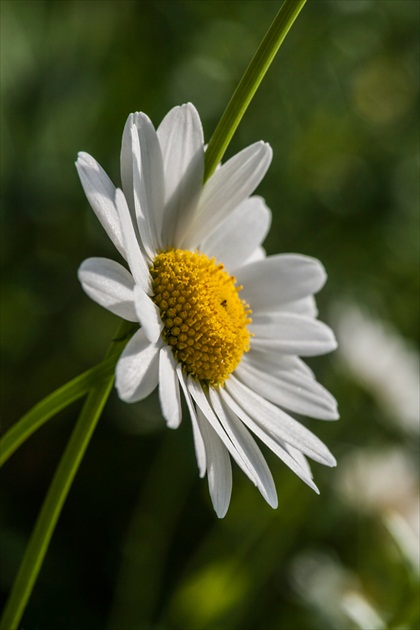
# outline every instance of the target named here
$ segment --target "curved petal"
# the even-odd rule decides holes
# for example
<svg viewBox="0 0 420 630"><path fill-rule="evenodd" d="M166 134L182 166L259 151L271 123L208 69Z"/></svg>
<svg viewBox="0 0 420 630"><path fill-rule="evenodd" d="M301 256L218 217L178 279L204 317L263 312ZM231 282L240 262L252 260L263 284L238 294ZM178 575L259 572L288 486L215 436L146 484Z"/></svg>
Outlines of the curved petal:
<svg viewBox="0 0 420 630"><path fill-rule="evenodd" d="M218 436L199 408L197 410L197 419L205 445L207 464L207 471L209 490L214 509L218 517L222 518L225 516L229 506L232 488L232 472L230 460L228 452Z"/></svg>
<svg viewBox="0 0 420 630"><path fill-rule="evenodd" d="M330 352L337 348L337 342L331 329L325 324L312 318L290 313L278 313L273 314L257 315L249 326L249 331L254 335L251 341L252 347L258 350L266 348L274 349L286 355L315 356Z"/></svg>
<svg viewBox="0 0 420 630"><path fill-rule="evenodd" d="M192 426L195 451L200 477L204 477L206 470L206 452L202 434L201 433L197 418L196 410L189 391L184 373L183 372L181 364L178 364L176 368L178 379L181 385L190 414Z"/></svg>
<svg viewBox="0 0 420 630"><path fill-rule="evenodd" d="M164 204L164 181L162 156L156 132L152 124L146 115L138 113L134 115L134 123L131 129L131 133L133 160L133 176L134 204L139 232L145 250L152 261L161 245L160 235L162 224L162 216Z"/></svg>
<svg viewBox="0 0 420 630"><path fill-rule="evenodd" d="M281 310L285 312L290 312L303 315L310 317L316 318L318 315L318 311L315 299L313 295L308 296L288 303L283 305Z"/></svg>
<svg viewBox="0 0 420 630"><path fill-rule="evenodd" d="M169 428L176 429L180 424L182 417L182 412L179 385L176 369L177 363L174 357L172 350L168 345L160 349L159 362L159 396L162 413Z"/></svg>
<svg viewBox="0 0 420 630"><path fill-rule="evenodd" d="M231 455L243 471L251 480L257 486L254 468L248 465L247 459L243 459L243 453L237 449L235 444L231 440L227 433L226 433L207 398L202 388L201 384L189 376L187 382L189 391L198 408L200 408L206 419L211 425Z"/></svg>
<svg viewBox="0 0 420 630"><path fill-rule="evenodd" d="M114 245L123 257L126 258L119 217L115 203L115 187L106 173L94 158L85 152L79 152L76 166L84 191L89 202L97 217Z"/></svg>
<svg viewBox="0 0 420 630"><path fill-rule="evenodd" d="M149 270L137 239L127 203L123 193L120 189L116 189L115 197L115 201L120 220L123 238L127 261L135 281L146 293L150 293L151 289L151 284Z"/></svg>
<svg viewBox="0 0 420 630"><path fill-rule="evenodd" d="M298 357L293 355L283 355L276 351L271 349L256 350L252 348L242 358L242 363L253 366L265 373L276 373L285 371L294 372L298 374L302 374L315 380L315 376L311 368Z"/></svg>
<svg viewBox="0 0 420 630"><path fill-rule="evenodd" d="M272 148L265 142L256 142L243 150L218 168L206 183L203 190L195 216L184 237L182 244L185 248L196 247L211 232L243 201L255 190L267 171L272 159Z"/></svg>
<svg viewBox="0 0 420 630"><path fill-rule="evenodd" d="M134 302L138 320L141 324L145 334L148 340L153 343L157 342L161 333L163 326L158 307L156 305L140 286L136 285L134 288Z"/></svg>
<svg viewBox="0 0 420 630"><path fill-rule="evenodd" d="M310 478L313 479L313 475L309 464L305 456L297 449L287 444L286 443L285 447L288 452L305 471Z"/></svg>
<svg viewBox="0 0 420 630"><path fill-rule="evenodd" d="M294 254L281 254L266 258L260 261L254 262L240 268L235 272L237 282L243 286L241 297L251 306L253 313L264 312L308 296L320 290L325 283L326 275L324 268L318 260L306 256Z"/></svg>
<svg viewBox="0 0 420 630"><path fill-rule="evenodd" d="M204 143L202 125L197 111L192 103L173 108L165 117L157 130L157 134L162 153L165 185L165 207L163 217L161 238L163 247L179 247L184 233L192 218L201 191L204 169Z"/></svg>
<svg viewBox="0 0 420 630"><path fill-rule="evenodd" d="M131 275L123 266L116 262L105 258L89 258L82 263L78 271L78 277L84 290L89 297L108 310L122 318L129 321L135 322L139 321L134 307L134 281Z"/></svg>
<svg viewBox="0 0 420 630"><path fill-rule="evenodd" d="M120 156L120 171L122 188L133 220L135 216L134 210L133 177L133 157L132 148L131 129L134 123L135 113L130 113L126 121L123 132Z"/></svg>
<svg viewBox="0 0 420 630"><path fill-rule="evenodd" d="M282 443L281 441L273 438L271 434L262 427L245 411L240 403L236 402L234 398L223 388L221 395L227 407L231 409L232 413L236 414L245 425L265 444L298 476L319 495L319 490L312 480L312 476L308 474L306 466L302 466L289 452L287 448L287 444Z"/></svg>
<svg viewBox="0 0 420 630"><path fill-rule="evenodd" d="M257 247L251 255L244 261L242 266L265 259L267 257L266 250L262 247Z"/></svg>
<svg viewBox="0 0 420 630"><path fill-rule="evenodd" d="M209 393L212 406L223 427L251 473L250 477L260 491L262 495L272 508L276 508L278 504L277 495L272 475L270 470L262 454L255 441L243 424L233 412L223 403L219 393L210 387Z"/></svg>
<svg viewBox="0 0 420 630"><path fill-rule="evenodd" d="M134 335L127 344L122 353L116 368L116 387L120 398L126 402L133 403L144 399L155 389L158 384L159 358L159 353L162 343L154 344L150 343L146 337L143 330L139 329Z"/></svg>
<svg viewBox="0 0 420 630"><path fill-rule="evenodd" d="M214 257L218 261L222 262L229 271L233 271L251 256L263 241L267 235L271 221L271 213L265 204L263 199L255 196L247 199L237 206L231 214L208 236L204 240L198 249L210 257Z"/></svg>
<svg viewBox="0 0 420 630"><path fill-rule="evenodd" d="M243 362L235 369L235 376L253 391L275 404L294 412L311 417L329 420L338 420L337 403L331 394L311 377L291 371L281 371L276 374L264 372L253 366Z"/></svg>
<svg viewBox="0 0 420 630"><path fill-rule="evenodd" d="M226 382L225 387L230 395L249 417L268 435L280 444L284 442L298 449L316 461L329 466L336 466L336 461L326 446L310 431L300 423L258 394L252 391L231 375Z"/></svg>

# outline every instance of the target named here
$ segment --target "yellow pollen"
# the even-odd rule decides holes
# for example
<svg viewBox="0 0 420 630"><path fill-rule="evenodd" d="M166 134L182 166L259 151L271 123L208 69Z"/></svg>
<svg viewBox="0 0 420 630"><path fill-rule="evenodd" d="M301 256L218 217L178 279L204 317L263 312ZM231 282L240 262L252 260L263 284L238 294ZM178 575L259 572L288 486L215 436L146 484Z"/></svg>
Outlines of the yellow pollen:
<svg viewBox="0 0 420 630"><path fill-rule="evenodd" d="M246 325L251 323L249 306L238 296L241 287L235 286L235 278L229 275L222 264L216 263L214 258L210 259L203 253L176 249L161 253L156 256L150 269L154 291L153 300L159 308L164 327L162 334L167 343L172 347L175 357L194 378L208 385L215 386L222 385L239 363L244 352L249 350L250 335Z"/></svg>

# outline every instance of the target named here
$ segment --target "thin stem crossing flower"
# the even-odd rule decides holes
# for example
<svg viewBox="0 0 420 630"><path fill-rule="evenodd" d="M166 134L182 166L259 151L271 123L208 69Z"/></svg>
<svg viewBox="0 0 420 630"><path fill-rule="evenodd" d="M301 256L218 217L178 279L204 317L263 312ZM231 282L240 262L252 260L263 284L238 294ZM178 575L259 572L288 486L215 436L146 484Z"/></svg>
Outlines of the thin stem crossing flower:
<svg viewBox="0 0 420 630"><path fill-rule="evenodd" d="M116 386L121 400L131 403L142 400L158 387L162 413L169 427L178 428L182 417L181 392L185 398L191 419L195 450L200 476L207 474L211 498L218 517L223 517L229 507L232 485L230 454L272 507L278 506L273 477L252 433L286 463L298 476L317 492L306 457L332 467L336 460L322 442L288 412L330 420L338 418L335 399L316 381L312 372L300 358L327 353L337 347L332 331L318 319L313 295L321 289L327 277L320 261L303 255L283 254L267 257L261 245L269 229L271 214L262 197L252 195L267 171L273 155L269 145L258 141L219 166L203 185L205 147L200 117L191 103L171 110L156 130L145 113L131 113L124 128L121 153L122 189L116 188L99 164L88 154L80 153L76 164L86 196L98 218L129 268L106 258L89 258L82 263L78 274L84 290L92 299L118 316L141 325L126 346L116 366Z"/></svg>

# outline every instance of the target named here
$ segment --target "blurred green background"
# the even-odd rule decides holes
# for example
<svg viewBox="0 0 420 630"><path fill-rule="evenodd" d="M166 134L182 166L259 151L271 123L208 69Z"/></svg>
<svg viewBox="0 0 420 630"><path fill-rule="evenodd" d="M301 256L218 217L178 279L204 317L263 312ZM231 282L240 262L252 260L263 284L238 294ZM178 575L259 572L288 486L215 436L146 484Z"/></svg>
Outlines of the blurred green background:
<svg viewBox="0 0 420 630"><path fill-rule="evenodd" d="M275 151L272 166L258 190L273 211L273 224L265 245L269 253L298 251L322 259L330 278L319 298L320 317L335 328L341 345L334 355L310 361L320 381L337 396L342 416L338 423L302 420L328 444L340 463L332 470L313 464L319 498L268 452L279 495L279 508L273 512L246 478L235 468L233 498L227 517L219 522L212 511L206 481L198 479L188 415L177 432L166 430L155 396L129 407L112 394L71 491L22 624L25 629L190 630L369 628L419 628L418 597L419 490L418 485L418 61L419 3L415 0L309 0L274 62L230 146L229 156L258 139L269 141ZM1 0L2 176L2 422L4 431L42 397L100 360L117 326L116 318L89 300L77 283L76 268L87 257L117 255L86 202L73 164L80 149L91 153L118 184L121 134L128 112L145 110L157 126L170 107L192 100L201 114L207 141L247 64L281 4L277 1L159 0L151 1ZM76 403L33 435L2 470L1 592L6 598L46 491L81 407Z"/></svg>

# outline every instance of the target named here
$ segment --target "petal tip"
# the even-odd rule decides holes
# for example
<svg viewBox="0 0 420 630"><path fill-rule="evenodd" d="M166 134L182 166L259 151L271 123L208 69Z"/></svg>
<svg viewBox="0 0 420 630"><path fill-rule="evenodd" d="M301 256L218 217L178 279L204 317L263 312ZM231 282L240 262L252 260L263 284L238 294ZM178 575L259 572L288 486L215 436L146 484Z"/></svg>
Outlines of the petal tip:
<svg viewBox="0 0 420 630"><path fill-rule="evenodd" d="M334 456L330 453L328 459L326 459L326 465L332 468L337 466L337 461Z"/></svg>
<svg viewBox="0 0 420 630"><path fill-rule="evenodd" d="M219 519L223 519L225 517L228 510L229 504L228 505L216 506L215 505L213 506L217 516Z"/></svg>

